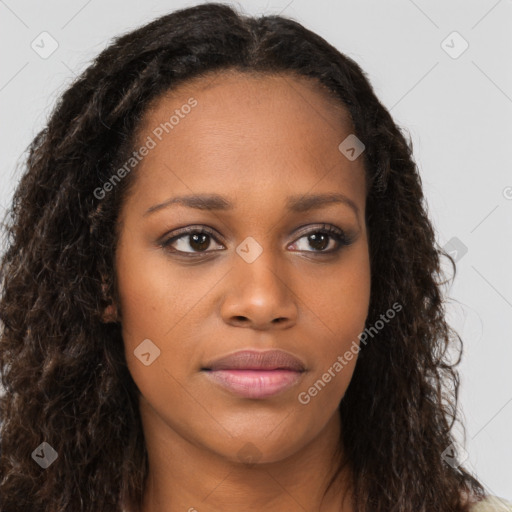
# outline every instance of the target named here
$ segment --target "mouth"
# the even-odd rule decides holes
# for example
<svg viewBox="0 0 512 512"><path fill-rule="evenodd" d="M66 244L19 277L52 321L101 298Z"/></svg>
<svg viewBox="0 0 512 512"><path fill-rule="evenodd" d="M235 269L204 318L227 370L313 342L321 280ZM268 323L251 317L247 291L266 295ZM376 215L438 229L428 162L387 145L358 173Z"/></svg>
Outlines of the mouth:
<svg viewBox="0 0 512 512"><path fill-rule="evenodd" d="M298 384L306 370L304 364L297 358L289 353L278 350L274 350L263 352L244 350L216 360L201 369L205 376L213 383L223 388L233 394L243 398L260 399L268 398L281 393Z"/></svg>

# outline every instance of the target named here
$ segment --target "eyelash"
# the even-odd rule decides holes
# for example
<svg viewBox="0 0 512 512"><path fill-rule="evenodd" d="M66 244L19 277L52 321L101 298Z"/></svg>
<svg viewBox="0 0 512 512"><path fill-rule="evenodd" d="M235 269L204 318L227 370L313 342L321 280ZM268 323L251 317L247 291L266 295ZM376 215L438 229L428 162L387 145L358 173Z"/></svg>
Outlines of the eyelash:
<svg viewBox="0 0 512 512"><path fill-rule="evenodd" d="M182 255L186 257L198 257L215 251L208 251L187 252L174 249L169 249L169 246L176 241L184 237L196 234L205 234L209 236L216 242L220 244L216 237L215 233L210 229L206 227L196 228L198 227L188 227L180 230L173 236L163 241L159 246L172 253ZM339 252L342 248L349 245L353 242L352 238L347 236L342 230L334 226L325 224L320 228L316 228L301 235L294 243L299 240L312 234L324 234L335 240L338 245L335 249L318 251L314 250L305 252L310 252L318 254L331 254Z"/></svg>

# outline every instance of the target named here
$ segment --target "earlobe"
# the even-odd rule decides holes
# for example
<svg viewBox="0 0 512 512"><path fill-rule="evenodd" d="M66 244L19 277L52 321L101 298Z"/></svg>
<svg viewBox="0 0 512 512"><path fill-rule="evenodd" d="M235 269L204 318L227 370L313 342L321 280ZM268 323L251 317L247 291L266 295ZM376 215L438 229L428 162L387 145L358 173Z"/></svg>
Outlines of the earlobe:
<svg viewBox="0 0 512 512"><path fill-rule="evenodd" d="M108 323L117 322L118 320L117 307L111 303L103 310L102 319L103 323ZM107 300L111 301L111 298L107 295L108 286L103 280L102 287L102 296L103 300Z"/></svg>
<svg viewBox="0 0 512 512"><path fill-rule="evenodd" d="M105 309L102 316L102 321L105 323L109 323L116 322L117 320L117 313L116 309L114 305L110 305L105 308Z"/></svg>

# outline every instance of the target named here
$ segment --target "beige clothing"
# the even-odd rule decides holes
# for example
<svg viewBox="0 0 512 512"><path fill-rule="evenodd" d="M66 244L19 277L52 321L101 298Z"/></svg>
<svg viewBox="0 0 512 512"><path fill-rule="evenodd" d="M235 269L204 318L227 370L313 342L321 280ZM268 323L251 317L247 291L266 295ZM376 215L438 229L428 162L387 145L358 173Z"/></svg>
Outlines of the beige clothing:
<svg viewBox="0 0 512 512"><path fill-rule="evenodd" d="M499 497L493 496L488 496L486 499L476 504L471 508L471 512L512 512L512 503L505 499Z"/></svg>

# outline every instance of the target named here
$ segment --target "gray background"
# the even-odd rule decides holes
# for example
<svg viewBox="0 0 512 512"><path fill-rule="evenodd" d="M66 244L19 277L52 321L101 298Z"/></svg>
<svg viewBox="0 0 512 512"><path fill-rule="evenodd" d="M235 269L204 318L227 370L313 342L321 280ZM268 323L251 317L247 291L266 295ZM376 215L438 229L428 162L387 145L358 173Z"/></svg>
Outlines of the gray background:
<svg viewBox="0 0 512 512"><path fill-rule="evenodd" d="M510 436L512 421L512 346L510 332L512 328L512 176L510 151L512 136L512 0L458 1L395 0L391 1L270 0L230 3L249 14L274 13L292 17L320 35L363 66L377 94L397 122L411 136L417 162L421 172L430 213L440 243L458 251L457 276L453 285L447 290L450 300L447 310L449 320L465 341L461 372L460 409L467 427L468 467L480 477L490 493L512 500L512 444ZM0 106L3 121L0 126L0 214L8 203L21 170L16 167L27 145L45 122L57 98L93 57L109 44L110 39L170 11L202 2L169 1L99 0L68 1L0 0L0 37L1 45ZM30 45L43 46L41 32L47 31L59 46L48 58L42 58ZM50 49L50 39L45 39L45 49Z"/></svg>

